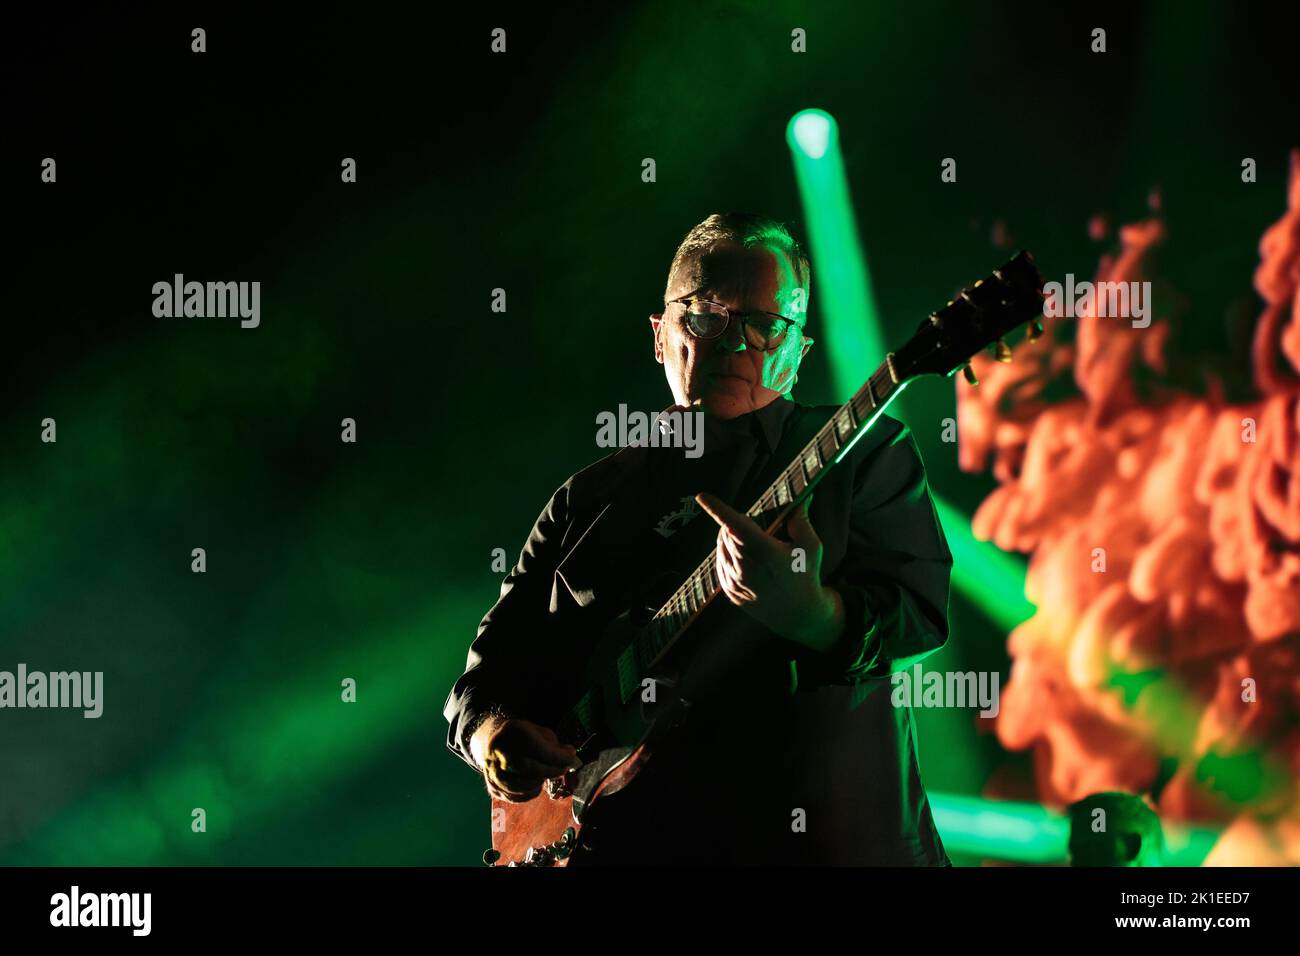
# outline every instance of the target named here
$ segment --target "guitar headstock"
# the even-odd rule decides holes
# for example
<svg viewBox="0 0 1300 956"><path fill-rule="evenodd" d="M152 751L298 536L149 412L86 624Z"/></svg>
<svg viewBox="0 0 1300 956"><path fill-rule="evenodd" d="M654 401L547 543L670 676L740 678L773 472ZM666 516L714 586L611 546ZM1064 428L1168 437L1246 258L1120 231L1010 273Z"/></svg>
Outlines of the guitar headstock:
<svg viewBox="0 0 1300 956"><path fill-rule="evenodd" d="M992 346L999 361L1011 361L1011 350L1002 339L1021 324L1031 323L1028 339L1032 341L1042 332L1043 281L1029 251L1021 251L1001 267L961 292L943 308L931 314L903 347L894 353L893 365L901 380L928 374L949 376L964 368L968 380L976 384L967 364L981 350Z"/></svg>

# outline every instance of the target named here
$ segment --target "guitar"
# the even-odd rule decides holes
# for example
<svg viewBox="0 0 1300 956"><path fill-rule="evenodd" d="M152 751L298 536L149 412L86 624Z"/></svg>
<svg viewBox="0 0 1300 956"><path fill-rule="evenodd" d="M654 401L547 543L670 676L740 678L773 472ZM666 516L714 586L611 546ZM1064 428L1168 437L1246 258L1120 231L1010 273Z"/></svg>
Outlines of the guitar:
<svg viewBox="0 0 1300 956"><path fill-rule="evenodd" d="M583 847L583 821L594 803L627 787L670 733L685 722L691 705L690 694L681 692L707 654L688 654L701 643L691 626L720 593L713 552L648 619L634 619L629 611L614 619L601 638L583 675L586 691L555 730L561 742L574 745L583 763L577 769L547 781L540 795L522 804L492 799L492 847L483 856L488 865L563 866ZM1029 253L1023 251L926 318L903 347L891 353L855 395L835 413L746 513L773 535L802 503L829 469L839 464L900 392L913 380L925 375L951 376L961 369L972 384L977 384L968 362L980 349L991 348L999 361L1010 361L1011 352L1002 338L1021 324L1030 323L1028 341L1042 333L1043 281ZM642 690L649 680L657 690L648 703Z"/></svg>

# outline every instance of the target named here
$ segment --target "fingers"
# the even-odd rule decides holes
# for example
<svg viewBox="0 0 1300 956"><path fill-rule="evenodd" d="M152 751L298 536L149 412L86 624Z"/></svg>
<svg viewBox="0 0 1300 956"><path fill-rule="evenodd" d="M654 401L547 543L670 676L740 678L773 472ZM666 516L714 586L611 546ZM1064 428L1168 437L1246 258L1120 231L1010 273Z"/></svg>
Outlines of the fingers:
<svg viewBox="0 0 1300 956"><path fill-rule="evenodd" d="M559 765L560 773L581 764L575 747L569 744L561 744L554 732L546 728L539 728L530 741L530 752L523 755L547 765Z"/></svg>
<svg viewBox="0 0 1300 956"><path fill-rule="evenodd" d="M800 507L793 512L787 520L785 526L786 535L792 544L800 546L809 551L821 546L821 541L810 521L809 510L813 495L809 495Z"/></svg>
<svg viewBox="0 0 1300 956"><path fill-rule="evenodd" d="M566 770L582 764L576 749L573 745L556 745L550 749L546 755L553 762L560 762Z"/></svg>
<svg viewBox="0 0 1300 956"><path fill-rule="evenodd" d="M719 582L731 603L740 604L756 601L758 596L743 582L742 563L738 544L725 530L720 529L717 543L718 555Z"/></svg>
<svg viewBox="0 0 1300 956"><path fill-rule="evenodd" d="M573 745L561 744L553 730L518 719L507 723L491 738L484 762L484 779L489 794L495 799L514 803L530 801L538 796L547 780L564 775L569 769L582 765Z"/></svg>
<svg viewBox="0 0 1300 956"><path fill-rule="evenodd" d="M503 760L498 766L500 773L513 777L548 779L565 773L574 764L570 763L553 763L549 761L538 760L528 756L515 756L507 761Z"/></svg>
<svg viewBox="0 0 1300 956"><path fill-rule="evenodd" d="M485 778L489 791L499 798L511 802L524 802L538 796L544 783L551 776L558 776L559 774L545 775L519 771L515 772L503 770L499 762L494 761L485 771Z"/></svg>
<svg viewBox="0 0 1300 956"><path fill-rule="evenodd" d="M513 790L507 788L489 776L485 778L488 793L491 797L505 802L516 803L527 802L539 796L541 791L541 782L531 789Z"/></svg>
<svg viewBox="0 0 1300 956"><path fill-rule="evenodd" d="M484 772L484 777L490 792L499 797L513 802L527 800L539 794L547 777L537 774L505 769L502 760L498 758L487 761Z"/></svg>
<svg viewBox="0 0 1300 956"><path fill-rule="evenodd" d="M716 565L720 586L729 601L738 606L757 601L756 593L743 583L738 546L724 528L719 530Z"/></svg>
<svg viewBox="0 0 1300 956"><path fill-rule="evenodd" d="M706 513L721 526L733 534L742 542L747 542L764 536L762 529L748 516L737 511L717 497L703 493L696 496L695 500Z"/></svg>
<svg viewBox="0 0 1300 956"><path fill-rule="evenodd" d="M734 605L739 603L735 592L735 571L732 567L723 546L723 536L720 532L717 553L715 563L719 585L724 594Z"/></svg>

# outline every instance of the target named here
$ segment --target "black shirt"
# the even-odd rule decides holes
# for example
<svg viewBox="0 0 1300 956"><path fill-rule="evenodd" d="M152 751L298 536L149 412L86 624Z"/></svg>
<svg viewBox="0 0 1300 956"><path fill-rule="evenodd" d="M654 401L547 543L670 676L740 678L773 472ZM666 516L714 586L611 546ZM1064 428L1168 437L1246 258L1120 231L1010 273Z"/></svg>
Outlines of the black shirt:
<svg viewBox="0 0 1300 956"><path fill-rule="evenodd" d="M660 748L631 786L592 805L585 822L593 850L587 862L785 864L950 865L931 814L917 766L914 722L909 706L892 706L889 676L925 658L945 644L951 555L937 519L916 444L905 424L883 414L841 465L824 475L814 493L809 517L824 546L822 579L843 596L847 621L839 646L825 655L778 637L720 598L714 604L731 629L748 634L750 652L711 684L671 743ZM681 448L627 447L570 477L546 505L469 650L467 667L447 699L448 747L472 766L468 741L481 720L493 709L553 727L580 696L582 667L608 621L630 603L658 604L643 592L651 580L679 583L713 548L718 527L691 500L698 491L713 492L741 512L754 502L836 409L777 400L756 412L723 422L708 416L702 456L688 459Z"/></svg>

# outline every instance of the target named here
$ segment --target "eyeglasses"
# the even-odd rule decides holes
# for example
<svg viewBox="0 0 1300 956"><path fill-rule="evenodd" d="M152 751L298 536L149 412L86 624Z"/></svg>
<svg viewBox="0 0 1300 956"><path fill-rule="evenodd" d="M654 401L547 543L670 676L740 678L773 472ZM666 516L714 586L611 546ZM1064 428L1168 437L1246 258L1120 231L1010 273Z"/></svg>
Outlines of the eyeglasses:
<svg viewBox="0 0 1300 956"><path fill-rule="evenodd" d="M774 351L783 344L786 332L792 327L798 329L802 327L790 319L779 314L760 311L734 312L720 303L696 297L692 294L668 303L668 310L672 308L674 317L684 313L684 324L689 332L700 339L713 339L722 335L729 326L733 316L740 321L746 345L760 351Z"/></svg>

